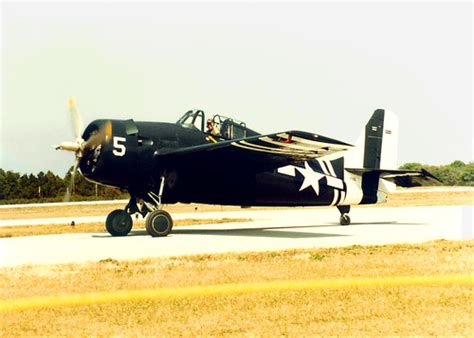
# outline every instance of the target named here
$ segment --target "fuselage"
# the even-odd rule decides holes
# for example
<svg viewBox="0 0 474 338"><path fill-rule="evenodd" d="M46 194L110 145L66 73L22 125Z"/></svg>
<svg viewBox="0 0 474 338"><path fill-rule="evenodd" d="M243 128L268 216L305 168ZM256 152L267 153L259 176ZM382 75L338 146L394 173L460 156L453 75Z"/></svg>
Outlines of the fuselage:
<svg viewBox="0 0 474 338"><path fill-rule="evenodd" d="M144 122L129 120L98 120L91 123L85 130L83 138L87 139L90 133L101 128L107 121L111 121L112 131L105 143L83 155L80 164L81 171L86 178L95 182L128 190L133 195L140 197L151 191L158 191L161 176L166 177L163 199L163 203L174 203L178 202L249 206L309 206L355 204L360 203L364 194L359 176L354 176L344 170L344 156L335 158L325 157L275 169L256 173L243 169L213 170L212 162L203 170L201 165L193 168L172 162L162 162L156 158L161 155L192 147L219 141L201 130L176 123ZM376 198L372 203L376 202L381 198ZM219 157L212 160L219 161Z"/></svg>

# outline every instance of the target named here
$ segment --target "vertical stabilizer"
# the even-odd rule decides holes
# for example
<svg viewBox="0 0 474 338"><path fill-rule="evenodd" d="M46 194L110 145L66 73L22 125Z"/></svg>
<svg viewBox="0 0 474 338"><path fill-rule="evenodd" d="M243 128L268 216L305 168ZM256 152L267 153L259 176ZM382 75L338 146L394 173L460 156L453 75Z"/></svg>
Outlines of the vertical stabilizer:
<svg viewBox="0 0 474 338"><path fill-rule="evenodd" d="M362 131L357 141L354 149L345 156L345 167L351 168L386 169L393 169L397 168L398 143L398 118L393 112L382 109L377 109L372 115L365 127Z"/></svg>

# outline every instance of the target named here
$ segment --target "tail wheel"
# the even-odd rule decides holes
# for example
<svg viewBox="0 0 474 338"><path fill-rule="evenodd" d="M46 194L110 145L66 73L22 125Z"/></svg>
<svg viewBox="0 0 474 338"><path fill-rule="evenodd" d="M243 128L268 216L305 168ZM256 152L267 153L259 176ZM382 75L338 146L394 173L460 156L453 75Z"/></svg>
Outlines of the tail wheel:
<svg viewBox="0 0 474 338"><path fill-rule="evenodd" d="M341 214L340 221L340 225L341 225L345 226L350 224L351 220L348 214L343 214L342 216Z"/></svg>
<svg viewBox="0 0 474 338"><path fill-rule="evenodd" d="M113 211L107 216L106 223L106 228L109 233L113 236L125 236L131 231L133 224L132 218L126 211L118 209Z"/></svg>
<svg viewBox="0 0 474 338"><path fill-rule="evenodd" d="M149 213L146 218L145 223L147 233L153 237L165 237L172 231L173 221L169 213L163 210L156 210Z"/></svg>

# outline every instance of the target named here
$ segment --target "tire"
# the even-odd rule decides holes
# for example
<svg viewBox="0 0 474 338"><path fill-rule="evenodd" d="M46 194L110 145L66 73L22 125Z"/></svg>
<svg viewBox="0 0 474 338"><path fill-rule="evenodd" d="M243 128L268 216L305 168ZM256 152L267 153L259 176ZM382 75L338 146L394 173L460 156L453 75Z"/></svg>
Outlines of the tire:
<svg viewBox="0 0 474 338"><path fill-rule="evenodd" d="M340 221L340 225L345 226L349 225L351 222L351 220L348 214L343 214L342 216L341 214Z"/></svg>
<svg viewBox="0 0 474 338"><path fill-rule="evenodd" d="M113 211L107 216L106 223L106 228L109 233L113 236L125 236L131 231L133 224L132 218L126 211L118 209Z"/></svg>
<svg viewBox="0 0 474 338"><path fill-rule="evenodd" d="M172 231L173 221L169 213L163 210L155 210L147 215L145 222L146 230L149 235L153 237L165 237Z"/></svg>

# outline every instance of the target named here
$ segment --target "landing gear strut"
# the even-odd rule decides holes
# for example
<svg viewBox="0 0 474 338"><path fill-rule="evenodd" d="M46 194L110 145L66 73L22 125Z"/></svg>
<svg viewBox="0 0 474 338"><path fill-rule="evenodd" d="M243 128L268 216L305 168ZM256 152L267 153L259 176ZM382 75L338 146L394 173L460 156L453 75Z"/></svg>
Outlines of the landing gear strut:
<svg viewBox="0 0 474 338"><path fill-rule="evenodd" d="M337 206L338 209L341 214L340 219L340 225L345 226L350 224L351 222L351 220L349 216L350 206Z"/></svg>
<svg viewBox="0 0 474 338"><path fill-rule="evenodd" d="M173 221L169 213L163 210L162 209L162 199L163 191L165 183L165 176L161 177L160 187L158 195L152 192L149 192L148 195L153 203L145 202L146 207L151 211L146 217L145 222L146 231L150 236L155 237L162 237L166 236L171 232L173 225Z"/></svg>

